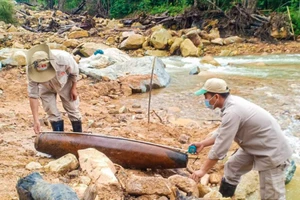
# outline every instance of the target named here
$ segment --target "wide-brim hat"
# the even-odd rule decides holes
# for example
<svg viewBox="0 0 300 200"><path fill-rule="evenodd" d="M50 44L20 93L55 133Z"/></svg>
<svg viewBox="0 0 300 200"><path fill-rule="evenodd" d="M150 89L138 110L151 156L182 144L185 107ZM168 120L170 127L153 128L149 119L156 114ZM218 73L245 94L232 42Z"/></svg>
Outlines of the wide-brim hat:
<svg viewBox="0 0 300 200"><path fill-rule="evenodd" d="M54 64L54 57L51 52L49 46L46 44L42 44L35 46L28 50L26 54L27 62L27 72L28 76L32 81L40 83L46 82L50 80L55 77L56 73L56 72L53 66ZM38 51L42 51L48 54L48 56L50 61L49 65L47 69L42 71L38 71L34 66L32 58L33 54Z"/></svg>
<svg viewBox="0 0 300 200"><path fill-rule="evenodd" d="M200 96L198 95L202 95L208 92L220 94L224 93L228 93L229 91L229 89L226 82L222 79L216 78L211 78L206 81L203 87L199 90L195 92L195 95Z"/></svg>

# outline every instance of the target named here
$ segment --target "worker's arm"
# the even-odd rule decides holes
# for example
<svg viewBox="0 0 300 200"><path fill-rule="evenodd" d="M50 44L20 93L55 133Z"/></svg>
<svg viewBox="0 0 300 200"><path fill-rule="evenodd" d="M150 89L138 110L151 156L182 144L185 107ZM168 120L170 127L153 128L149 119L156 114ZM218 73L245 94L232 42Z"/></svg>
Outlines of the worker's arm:
<svg viewBox="0 0 300 200"><path fill-rule="evenodd" d="M215 160L207 159L204 164L200 169L200 170L195 171L191 176L191 178L197 182L199 182L200 179L215 165L218 161L219 160Z"/></svg>
<svg viewBox="0 0 300 200"><path fill-rule="evenodd" d="M30 97L29 99L30 103L30 107L32 112L33 118L34 127L34 131L37 135L38 134L42 131L41 130L38 114L38 109L39 103L37 98L32 98Z"/></svg>
<svg viewBox="0 0 300 200"><path fill-rule="evenodd" d="M78 97L77 88L77 81L79 74L79 69L78 65L74 59L70 54L66 54L65 57L64 62L66 62L66 66L67 66L66 70L68 75L68 81L70 81L72 85L71 89L70 94L71 101L75 101Z"/></svg>
<svg viewBox="0 0 300 200"><path fill-rule="evenodd" d="M213 145L215 141L215 137L212 137L208 138L200 142L193 143L197 148L197 154L201 152L203 149L203 148Z"/></svg>
<svg viewBox="0 0 300 200"><path fill-rule="evenodd" d="M70 97L72 101L75 101L76 100L78 96L77 89L77 82L72 82L71 81L72 85L70 93Z"/></svg>

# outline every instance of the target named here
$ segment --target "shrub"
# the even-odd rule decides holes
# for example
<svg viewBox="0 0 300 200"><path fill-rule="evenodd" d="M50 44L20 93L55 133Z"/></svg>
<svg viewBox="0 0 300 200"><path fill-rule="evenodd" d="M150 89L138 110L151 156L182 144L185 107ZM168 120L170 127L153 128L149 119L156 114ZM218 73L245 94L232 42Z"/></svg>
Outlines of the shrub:
<svg viewBox="0 0 300 200"><path fill-rule="evenodd" d="M300 14L299 10L295 9L294 9L292 10L291 11L291 15L294 31L296 36L300 34Z"/></svg>
<svg viewBox="0 0 300 200"><path fill-rule="evenodd" d="M0 0L0 21L4 21L6 23L16 23L17 21L15 17L15 12L13 3L9 0Z"/></svg>

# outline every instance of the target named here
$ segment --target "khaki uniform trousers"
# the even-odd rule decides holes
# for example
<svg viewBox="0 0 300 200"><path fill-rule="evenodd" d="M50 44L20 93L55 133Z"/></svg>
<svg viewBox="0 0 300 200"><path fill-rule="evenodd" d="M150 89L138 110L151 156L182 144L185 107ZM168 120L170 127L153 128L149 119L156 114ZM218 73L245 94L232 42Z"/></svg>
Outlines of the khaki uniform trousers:
<svg viewBox="0 0 300 200"><path fill-rule="evenodd" d="M285 200L285 177L284 172L285 164L283 164L273 169L263 171L259 171L260 189L261 200ZM234 155L230 157L230 158L225 165L224 176L227 182L233 185L237 185L240 181L241 176L252 170L254 160L254 156L248 154L240 148Z"/></svg>
<svg viewBox="0 0 300 200"><path fill-rule="evenodd" d="M40 96L42 103L42 105L45 111L48 115L48 119L50 122L62 120L62 116L60 111L59 111L57 107L56 100L57 94L59 95L62 102L63 107L67 113L70 120L71 121L80 121L81 119L81 115L79 109L79 99L78 97L75 101L71 101L70 93L72 85L72 81L68 79L68 81L60 91L58 92L54 90L50 90L50 89L41 84L39 86Z"/></svg>

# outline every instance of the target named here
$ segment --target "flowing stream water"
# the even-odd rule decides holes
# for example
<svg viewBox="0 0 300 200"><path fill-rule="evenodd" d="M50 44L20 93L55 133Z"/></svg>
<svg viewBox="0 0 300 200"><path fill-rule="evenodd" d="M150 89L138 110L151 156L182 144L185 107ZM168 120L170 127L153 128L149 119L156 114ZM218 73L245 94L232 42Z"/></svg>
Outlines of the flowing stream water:
<svg viewBox="0 0 300 200"><path fill-rule="evenodd" d="M171 82L168 87L161 89L152 91L151 106L154 110L167 107L179 107L181 111L177 114L182 118L186 118L194 120L200 123L208 119L220 119L218 110L211 111L204 107L203 97L198 97L193 94L196 90L200 89L204 83L208 78L217 77L226 80L232 94L240 96L264 108L272 114L278 121L281 126L284 133L294 151L293 158L296 162L298 166L297 172L290 184L287 185L287 199L291 200L298 199L300 195L300 175L299 171L300 165L300 55L296 54L292 55L247 56L229 57L214 57L222 65L218 67L207 64L200 64L200 58L167 57L162 59L166 66L166 70L171 76ZM132 97L147 103L148 94L139 94ZM194 67L199 67L202 72L198 75L189 75L189 73Z"/></svg>

